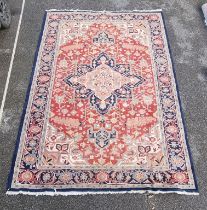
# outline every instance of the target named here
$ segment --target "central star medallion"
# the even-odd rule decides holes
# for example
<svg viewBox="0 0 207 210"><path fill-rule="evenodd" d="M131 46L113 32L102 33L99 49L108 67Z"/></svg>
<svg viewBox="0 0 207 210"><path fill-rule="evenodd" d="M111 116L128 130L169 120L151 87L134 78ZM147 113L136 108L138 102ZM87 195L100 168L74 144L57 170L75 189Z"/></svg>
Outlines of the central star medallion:
<svg viewBox="0 0 207 210"><path fill-rule="evenodd" d="M143 83L144 79L140 76L130 75L129 65L114 65L114 60L109 58L106 54L102 53L97 58L92 61L92 66L83 65L78 67L77 71L77 75L71 75L66 78L65 82L76 89L76 97L82 98L86 98L90 97L90 101L91 105L97 109L99 113L104 114L108 111L110 107L114 106L118 98L131 98L131 89Z"/></svg>

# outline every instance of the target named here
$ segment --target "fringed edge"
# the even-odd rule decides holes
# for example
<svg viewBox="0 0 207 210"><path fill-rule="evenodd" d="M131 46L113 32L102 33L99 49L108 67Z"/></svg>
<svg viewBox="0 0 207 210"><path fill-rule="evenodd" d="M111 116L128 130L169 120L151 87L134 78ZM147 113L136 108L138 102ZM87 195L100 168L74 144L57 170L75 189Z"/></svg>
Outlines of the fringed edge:
<svg viewBox="0 0 207 210"><path fill-rule="evenodd" d="M7 191L6 194L9 195L17 195L21 194L26 195L32 195L39 196L43 195L56 196L60 195L64 196L73 195L91 195L98 194L96 195L109 194L135 194L133 193L149 195L154 194L165 194L174 193L184 195L199 195L199 193L197 192L178 191L163 191L143 190L135 191L137 190L125 191L73 191L63 192L54 190L54 191L37 192L25 191Z"/></svg>
<svg viewBox="0 0 207 210"><path fill-rule="evenodd" d="M86 10L72 9L68 10L70 9L62 9L64 10L58 9L50 9L48 10L44 10L47 12L86 12L101 13L124 13L122 12L126 13L141 12L162 12L162 9L144 10L113 10L115 11L107 10L98 11L94 10Z"/></svg>

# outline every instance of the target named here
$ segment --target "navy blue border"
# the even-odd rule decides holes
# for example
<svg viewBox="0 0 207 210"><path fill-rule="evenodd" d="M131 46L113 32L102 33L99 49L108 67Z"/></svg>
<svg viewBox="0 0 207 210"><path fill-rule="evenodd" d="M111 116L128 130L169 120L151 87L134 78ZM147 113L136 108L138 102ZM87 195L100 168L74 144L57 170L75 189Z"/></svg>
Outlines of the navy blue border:
<svg viewBox="0 0 207 210"><path fill-rule="evenodd" d="M31 88L32 83L35 70L36 66L37 59L40 46L43 34L45 24L47 13L48 12L45 12L43 18L42 26L41 27L41 31L39 37L37 46L33 63L32 70L29 83L26 94L25 101L23 107L23 109L21 117L20 124L17 136L17 138L15 146L14 154L12 160L12 164L9 175L7 185L7 189L10 189L11 187L12 180L14 171L15 163L19 147L21 134L22 129L26 112L28 102Z"/></svg>
<svg viewBox="0 0 207 210"><path fill-rule="evenodd" d="M187 148L189 156L192 172L196 190L198 193L198 185L195 173L195 168L193 162L192 154L191 152L189 143L187 133L187 129L186 124L184 118L184 112L182 108L180 95L179 92L178 82L176 76L176 72L173 58L172 53L172 51L170 45L168 34L167 30L164 15L162 11L161 13L164 27L167 40L168 47L171 61L172 63L173 75L175 79L176 88L178 100L180 108L181 117L183 125L185 137Z"/></svg>
<svg viewBox="0 0 207 210"><path fill-rule="evenodd" d="M198 193L198 187L193 163L189 145L187 137L183 111L181 107L181 103L180 96L178 90L178 84L176 78L174 63L172 57L171 49L169 44L169 40L166 28L166 26L163 13L162 11L156 11L156 10L153 12L157 13L161 13L163 21L169 51L173 69L173 74L175 79L176 85L176 89L178 97L178 99L180 107L181 116L183 124L187 148L189 155L194 180L195 184L195 189L191 189L169 188L148 188L150 187L142 188L118 188L114 189L108 188L101 188L97 189L93 188L80 188L58 189L53 189L49 188L39 189L17 188L19 189L11 188L11 187L14 170L15 164L16 159L18 151L20 141L21 133L23 125L30 93L32 83L35 69L39 50L43 34L46 19L47 15L47 11L45 12L42 25L41 32L39 36L39 39L35 55L32 71L29 84L27 91L22 114L19 128L16 143L14 154L13 156L11 169L9 174L7 186L7 190L13 192L17 192L21 191L26 192L119 192L124 191L128 192L133 191L148 191L146 190L157 192L155 191L168 192L181 192ZM146 13L150 13L154 11L139 11L139 12ZM110 11L108 12L118 13L120 12L118 11ZM54 12L62 12L62 10L58 10ZM122 11L119 13L123 12L123 13L127 13L127 11ZM78 11L80 12L89 12L87 11ZM133 13L130 10L129 13ZM133 11L136 13L137 11ZM96 13L96 11L93 12ZM92 12L94 11L89 11Z"/></svg>

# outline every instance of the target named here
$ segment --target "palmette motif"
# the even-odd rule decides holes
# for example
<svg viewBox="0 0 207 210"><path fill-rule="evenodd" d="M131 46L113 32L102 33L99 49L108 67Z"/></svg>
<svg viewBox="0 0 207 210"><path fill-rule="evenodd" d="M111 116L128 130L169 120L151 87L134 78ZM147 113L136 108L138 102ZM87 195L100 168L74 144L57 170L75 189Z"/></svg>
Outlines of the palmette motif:
<svg viewBox="0 0 207 210"><path fill-rule="evenodd" d="M193 190L195 186L186 144L177 96L162 18L160 12L144 13L82 12L51 11L47 13L44 31L40 47L31 91L21 135L19 148L14 169L13 180L11 184L11 189L42 189L46 188L57 189L83 188L92 189L107 188L111 189L124 188L178 189Z"/></svg>

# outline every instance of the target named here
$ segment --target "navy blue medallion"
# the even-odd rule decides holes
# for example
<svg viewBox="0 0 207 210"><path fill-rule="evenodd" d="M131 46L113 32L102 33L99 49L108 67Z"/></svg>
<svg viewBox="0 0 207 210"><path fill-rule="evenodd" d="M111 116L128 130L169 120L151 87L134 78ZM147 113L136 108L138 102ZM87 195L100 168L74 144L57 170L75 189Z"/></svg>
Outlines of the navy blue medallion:
<svg viewBox="0 0 207 210"><path fill-rule="evenodd" d="M130 66L127 64L115 64L115 60L104 53L100 53L98 57L92 60L92 65L78 65L77 69L77 73L73 75L69 75L64 81L71 87L75 88L76 98L88 99L89 97L90 105L93 107L101 114L103 115L107 113L111 107L113 107L119 99L127 99L132 98L132 93L131 89L136 88L145 81L141 76L135 75L130 75Z"/></svg>

